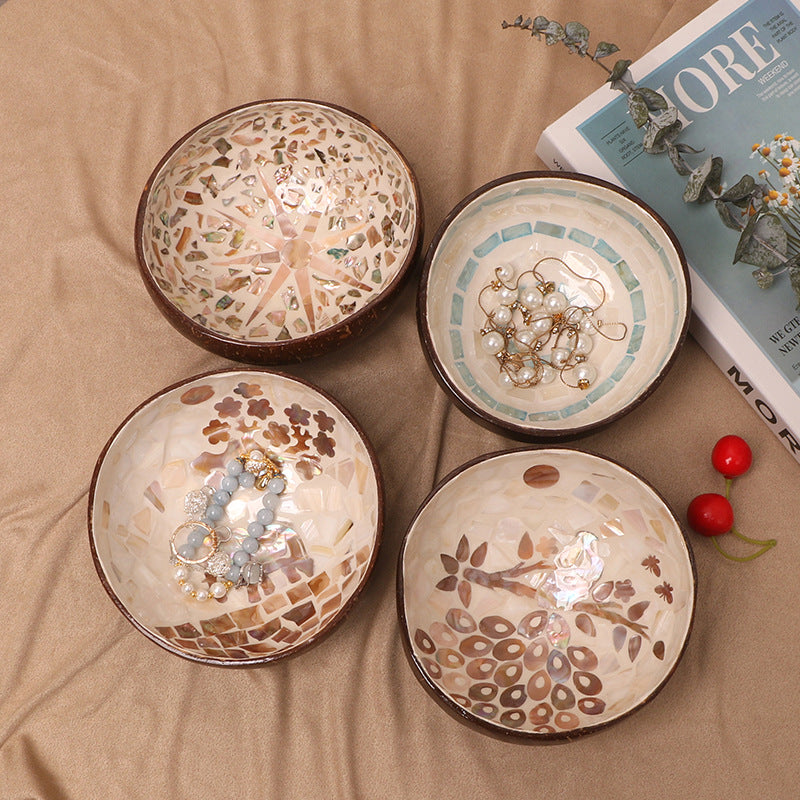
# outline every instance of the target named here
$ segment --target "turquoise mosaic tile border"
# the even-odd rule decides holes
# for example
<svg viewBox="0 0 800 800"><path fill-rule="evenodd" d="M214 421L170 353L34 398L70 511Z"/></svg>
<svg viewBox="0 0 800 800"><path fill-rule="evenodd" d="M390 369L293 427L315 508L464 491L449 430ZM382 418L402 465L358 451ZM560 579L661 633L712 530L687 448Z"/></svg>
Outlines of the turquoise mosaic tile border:
<svg viewBox="0 0 800 800"><path fill-rule="evenodd" d="M456 281L456 287L451 299L450 325L458 326L462 325L465 294L480 265L480 261L505 242L537 234L573 241L592 250L612 265L629 295L633 322L625 355L614 369L611 375L574 403L560 410L541 412L530 412L497 401L475 378L465 361L465 353L460 328L450 328L451 352L456 368L475 399L500 415L522 422L552 422L566 419L585 410L611 391L632 366L646 334L647 309L640 283L624 259L604 240L578 228L571 228L539 220L532 223L520 223L495 231L473 249L472 256L467 259ZM460 220L459 227L468 219L483 210L485 205L494 205L511 198L526 195L546 194L577 198L612 211L638 230L646 242L657 254L670 278L674 300L677 306L679 288L678 281L667 254L642 223L615 203L568 189L523 187L493 197L485 203L476 206ZM443 240L440 246L444 247L452 231Z"/></svg>

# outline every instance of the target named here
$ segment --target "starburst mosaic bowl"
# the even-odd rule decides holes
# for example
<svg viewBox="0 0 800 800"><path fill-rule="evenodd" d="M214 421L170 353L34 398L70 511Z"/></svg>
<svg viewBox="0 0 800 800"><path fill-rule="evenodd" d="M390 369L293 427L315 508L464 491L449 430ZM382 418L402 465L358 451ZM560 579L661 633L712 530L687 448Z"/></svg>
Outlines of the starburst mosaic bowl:
<svg viewBox="0 0 800 800"><path fill-rule="evenodd" d="M672 365L686 336L690 307L690 288L686 264L680 245L664 222L637 198L602 181L578 174L533 172L510 175L483 186L460 202L440 227L427 252L418 299L418 322L422 341L436 376L463 409L481 422L526 440L543 441L569 438L597 430L629 412L653 392ZM491 337L507 336L507 345L500 355L486 351L487 310L493 314L500 303L491 285L499 268L508 269L507 285L520 280L520 299L524 289L537 289L529 271L537 265L543 284L562 296L571 311L561 321L538 300L529 324L521 318L522 304L515 306L514 330L502 324ZM514 337L533 336L532 329L549 319L555 332L561 327L560 349L569 351L572 333L563 322L588 320L590 351L582 364L571 361L566 369L544 369L542 381L523 387L508 380L509 369L527 368L537 381L537 363L555 362L553 341L533 340L542 350L527 354ZM590 380L580 389L579 378L588 367ZM504 370L499 358L508 358Z"/></svg>
<svg viewBox="0 0 800 800"><path fill-rule="evenodd" d="M554 448L510 451L479 458L452 473L426 499L408 529L400 552L398 571L398 610L405 647L415 674L437 701L461 720L501 737L528 742L568 740L622 719L654 697L672 675L684 651L693 623L696 578L693 555L675 515L651 485L613 461L576 450Z"/></svg>
<svg viewBox="0 0 800 800"><path fill-rule="evenodd" d="M331 631L347 614L368 580L377 555L383 523L383 493L381 477L371 446L349 413L334 400L311 385L278 372L246 369L203 374L161 391L138 407L113 434L98 460L91 485L88 510L90 546L100 580L118 609L141 633L169 651L191 660L225 666L263 664L302 651ZM187 519L185 497L207 487L219 490L229 464L243 453L261 451L280 465L285 482L273 525L267 527L255 558L261 564L260 581L232 587L222 599L190 597L179 582L171 544L175 532ZM262 506L263 493L257 487L238 490L226 507L225 523L235 542L243 539ZM196 567L189 578L196 589L208 591L215 579Z"/></svg>
<svg viewBox="0 0 800 800"><path fill-rule="evenodd" d="M141 276L158 307L178 330L205 348L229 358L260 364L279 364L319 355L376 325L408 276L422 241L422 212L415 176L401 152L367 120L342 108L305 100L269 100L231 109L199 125L175 144L156 167L142 195L136 220L135 243Z"/></svg>

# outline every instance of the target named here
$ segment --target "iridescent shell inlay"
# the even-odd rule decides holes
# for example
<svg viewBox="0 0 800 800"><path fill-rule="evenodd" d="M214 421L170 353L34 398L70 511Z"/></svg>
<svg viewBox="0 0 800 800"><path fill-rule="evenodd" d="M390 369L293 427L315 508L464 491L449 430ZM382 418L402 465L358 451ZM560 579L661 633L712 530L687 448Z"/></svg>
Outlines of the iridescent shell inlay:
<svg viewBox="0 0 800 800"><path fill-rule="evenodd" d="M610 186L577 176L524 173L502 178L479 189L459 204L429 249L423 279L423 333L445 382L460 402L482 418L532 438L590 429L626 413L655 387L670 366L686 332L690 291L685 263L669 230L649 209ZM546 276L573 306L597 308L596 317L623 339L595 336L590 361L598 376L584 391L559 378L526 388L504 384L497 358L484 352L481 331L486 318L478 300L499 266L509 266L517 277L549 257Z"/></svg>
<svg viewBox="0 0 800 800"><path fill-rule="evenodd" d="M288 654L318 638L339 621L366 581L376 557L382 522L382 498L378 474L366 441L343 410L311 386L284 375L254 369L210 374L157 395L132 415L114 436L98 465L90 502L90 534L97 565L106 588L134 625L162 646L182 656L224 664L267 661ZM232 589L224 599L201 602L183 595L173 577L174 567L170 562L170 534L187 519L184 503L187 493L207 486L217 490L231 460L257 448L279 462L286 481L278 516L281 531L258 584ZM261 492L243 490L227 508L228 524L242 535L261 507Z"/></svg>
<svg viewBox="0 0 800 800"><path fill-rule="evenodd" d="M695 599L694 567L689 547L672 512L649 486L616 463L577 451L552 449L513 452L487 458L457 473L434 494L412 523L401 551L402 593L400 600L407 643L420 676L444 702L459 707L465 717L497 729L519 732L532 740L569 737L621 718L653 696L666 682L680 658L691 628Z"/></svg>
<svg viewBox="0 0 800 800"><path fill-rule="evenodd" d="M402 156L379 132L344 110L304 101L271 101L238 108L198 128L177 146L153 178L142 209L141 254L160 292L174 307L203 328L236 341L281 342L310 336L344 321L374 301L405 269L418 240L418 202L413 178Z"/></svg>

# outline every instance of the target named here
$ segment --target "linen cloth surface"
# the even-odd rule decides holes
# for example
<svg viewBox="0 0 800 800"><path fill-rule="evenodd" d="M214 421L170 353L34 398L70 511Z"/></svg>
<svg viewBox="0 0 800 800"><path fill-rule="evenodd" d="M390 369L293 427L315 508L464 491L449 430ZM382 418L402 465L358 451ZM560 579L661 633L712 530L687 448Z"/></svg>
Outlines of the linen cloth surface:
<svg viewBox="0 0 800 800"><path fill-rule="evenodd" d="M749 535L778 538L778 548L749 565L726 563L707 541L693 536L699 583L694 630L682 662L661 693L643 709L602 732L557 747L524 746L492 739L450 718L421 688L404 657L395 608L395 570L402 537L417 507L440 478L469 459L519 444L475 424L455 407L426 366L415 324L416 275L375 333L318 359L285 368L331 393L352 412L376 449L386 485L386 524L376 569L354 610L332 634L300 657L249 670L219 669L186 661L152 644L127 622L104 593L90 557L86 517L89 482L99 452L120 421L143 400L174 381L234 364L199 348L175 331L152 304L138 274L132 237L137 201L153 166L180 135L224 109L259 99L297 96L342 105L370 119L398 145L416 172L424 204L427 245L444 216L466 193L503 174L544 167L533 151L542 129L599 85L606 77L595 65L500 25L520 14L583 22L600 39L617 43L623 57L636 58L707 7L709 0L580 0L423 2L381 3L329 0L314 3L200 0L189 3L111 0L8 0L0 9L0 146L2 306L0 408L4 466L0 492L0 623L0 799L181 797L370 798L796 798L799 688L797 576L798 465L692 338L655 394L623 420L574 444L617 460L652 482L681 517L694 494L723 489L709 452L719 435L738 432L753 446L755 465L734 487L738 527ZM789 109L785 128L796 135L797 114Z"/></svg>

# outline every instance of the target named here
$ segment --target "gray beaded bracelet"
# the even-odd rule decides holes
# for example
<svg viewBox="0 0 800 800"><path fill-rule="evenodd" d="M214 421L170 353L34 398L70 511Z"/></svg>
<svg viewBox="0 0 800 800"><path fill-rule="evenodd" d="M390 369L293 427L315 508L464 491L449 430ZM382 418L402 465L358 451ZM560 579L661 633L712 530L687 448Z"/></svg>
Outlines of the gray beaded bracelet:
<svg viewBox="0 0 800 800"><path fill-rule="evenodd" d="M184 509L190 518L175 529L170 539L171 562L175 568L174 577L185 596L202 601L212 598L222 600L232 588L261 583L264 562L256 558L262 538L273 533L267 529L273 522L286 483L281 469L274 459L257 450L252 450L230 462L218 490L207 487L187 492L184 501ZM254 487L263 492L262 506L244 532L234 532L225 524L226 508L239 489L250 489ZM207 589L191 580L195 573L203 573L211 584Z"/></svg>

